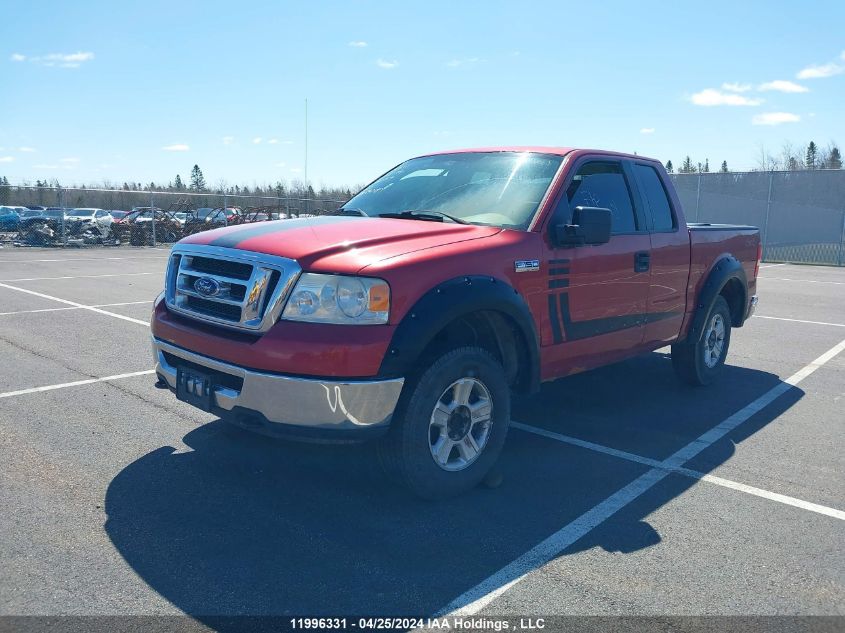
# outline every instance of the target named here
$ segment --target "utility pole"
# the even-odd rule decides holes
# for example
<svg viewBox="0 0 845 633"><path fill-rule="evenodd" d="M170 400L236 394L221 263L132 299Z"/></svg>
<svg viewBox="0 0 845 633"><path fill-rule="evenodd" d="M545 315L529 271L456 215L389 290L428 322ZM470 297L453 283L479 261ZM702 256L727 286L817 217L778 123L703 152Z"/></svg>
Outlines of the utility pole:
<svg viewBox="0 0 845 633"><path fill-rule="evenodd" d="M305 136L304 159L304 169L305 191L306 202L305 203L305 210L307 214L309 211L308 178L308 101L305 97Z"/></svg>

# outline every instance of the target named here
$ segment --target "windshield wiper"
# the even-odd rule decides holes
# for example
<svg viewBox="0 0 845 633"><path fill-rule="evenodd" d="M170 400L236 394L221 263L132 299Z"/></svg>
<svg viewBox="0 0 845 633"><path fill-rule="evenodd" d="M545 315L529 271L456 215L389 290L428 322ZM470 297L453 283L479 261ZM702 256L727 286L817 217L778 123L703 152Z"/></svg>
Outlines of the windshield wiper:
<svg viewBox="0 0 845 633"><path fill-rule="evenodd" d="M363 210L356 208L350 208L340 207L332 212L332 215L347 216L356 216L369 217Z"/></svg>
<svg viewBox="0 0 845 633"><path fill-rule="evenodd" d="M403 219L415 219L431 221L438 221L442 222L444 218L456 223L466 225L470 224L470 222L443 212L434 210L407 210L399 212L379 214L379 217Z"/></svg>

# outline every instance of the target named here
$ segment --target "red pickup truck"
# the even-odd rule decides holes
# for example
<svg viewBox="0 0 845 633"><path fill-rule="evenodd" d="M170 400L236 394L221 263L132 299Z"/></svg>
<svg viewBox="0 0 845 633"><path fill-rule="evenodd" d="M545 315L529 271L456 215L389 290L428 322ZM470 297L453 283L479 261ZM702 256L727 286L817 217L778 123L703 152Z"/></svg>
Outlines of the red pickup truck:
<svg viewBox="0 0 845 633"><path fill-rule="evenodd" d="M756 281L761 251L758 229L746 226L687 224L671 182L659 161L613 152L559 148L511 147L438 153L407 160L373 182L332 215L222 228L186 237L172 248L164 291L154 304L152 331L158 386L172 389L178 398L240 426L269 434L321 440L350 440L378 437L381 460L390 473L426 499L451 496L477 485L491 469L501 451L509 427L511 393L531 394L544 382L671 345L673 366L682 380L697 385L712 382L726 359L732 329L743 325L756 306Z"/></svg>

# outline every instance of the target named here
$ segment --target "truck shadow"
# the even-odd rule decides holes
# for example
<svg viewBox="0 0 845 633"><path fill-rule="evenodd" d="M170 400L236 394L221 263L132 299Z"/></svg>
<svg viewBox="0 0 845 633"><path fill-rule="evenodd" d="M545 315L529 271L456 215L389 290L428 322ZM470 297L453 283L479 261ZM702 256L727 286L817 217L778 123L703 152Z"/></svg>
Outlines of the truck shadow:
<svg viewBox="0 0 845 633"><path fill-rule="evenodd" d="M111 481L106 496L107 534L127 562L153 589L182 610L218 628L228 627L212 616L243 615L431 614L647 471L649 467L513 429L500 464L506 480L497 490L480 489L458 499L437 503L423 503L383 480L371 445L333 446L286 443L248 434L215 420L190 432L183 438L190 452L162 446L130 464ZM653 458L665 458L781 382L774 374L728 366L718 384L697 391L677 384L668 361L657 353L545 385L539 395L514 402L514 420ZM594 547L625 553L653 546L676 535L656 533L646 517L698 482L673 474L558 555L563 556ZM695 461L696 469L708 471L732 457L734 445L769 423L804 395L795 387L726 438L713 445Z"/></svg>

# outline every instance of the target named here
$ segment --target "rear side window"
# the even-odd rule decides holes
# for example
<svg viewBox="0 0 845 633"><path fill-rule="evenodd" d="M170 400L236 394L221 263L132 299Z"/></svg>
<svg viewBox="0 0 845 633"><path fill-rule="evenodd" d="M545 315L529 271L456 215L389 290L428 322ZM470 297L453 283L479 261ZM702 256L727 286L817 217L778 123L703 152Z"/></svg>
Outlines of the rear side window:
<svg viewBox="0 0 845 633"><path fill-rule="evenodd" d="M632 201L625 177L620 164L613 162L590 162L581 166L567 189L567 195L570 209L574 210L577 206L608 208L612 214L612 223L611 228L613 233L624 233L635 232L637 228Z"/></svg>
<svg viewBox="0 0 845 633"><path fill-rule="evenodd" d="M653 167L637 164L634 168L637 180L643 192L652 214L654 225L653 231L670 231L676 228L670 204L665 189L657 172Z"/></svg>

